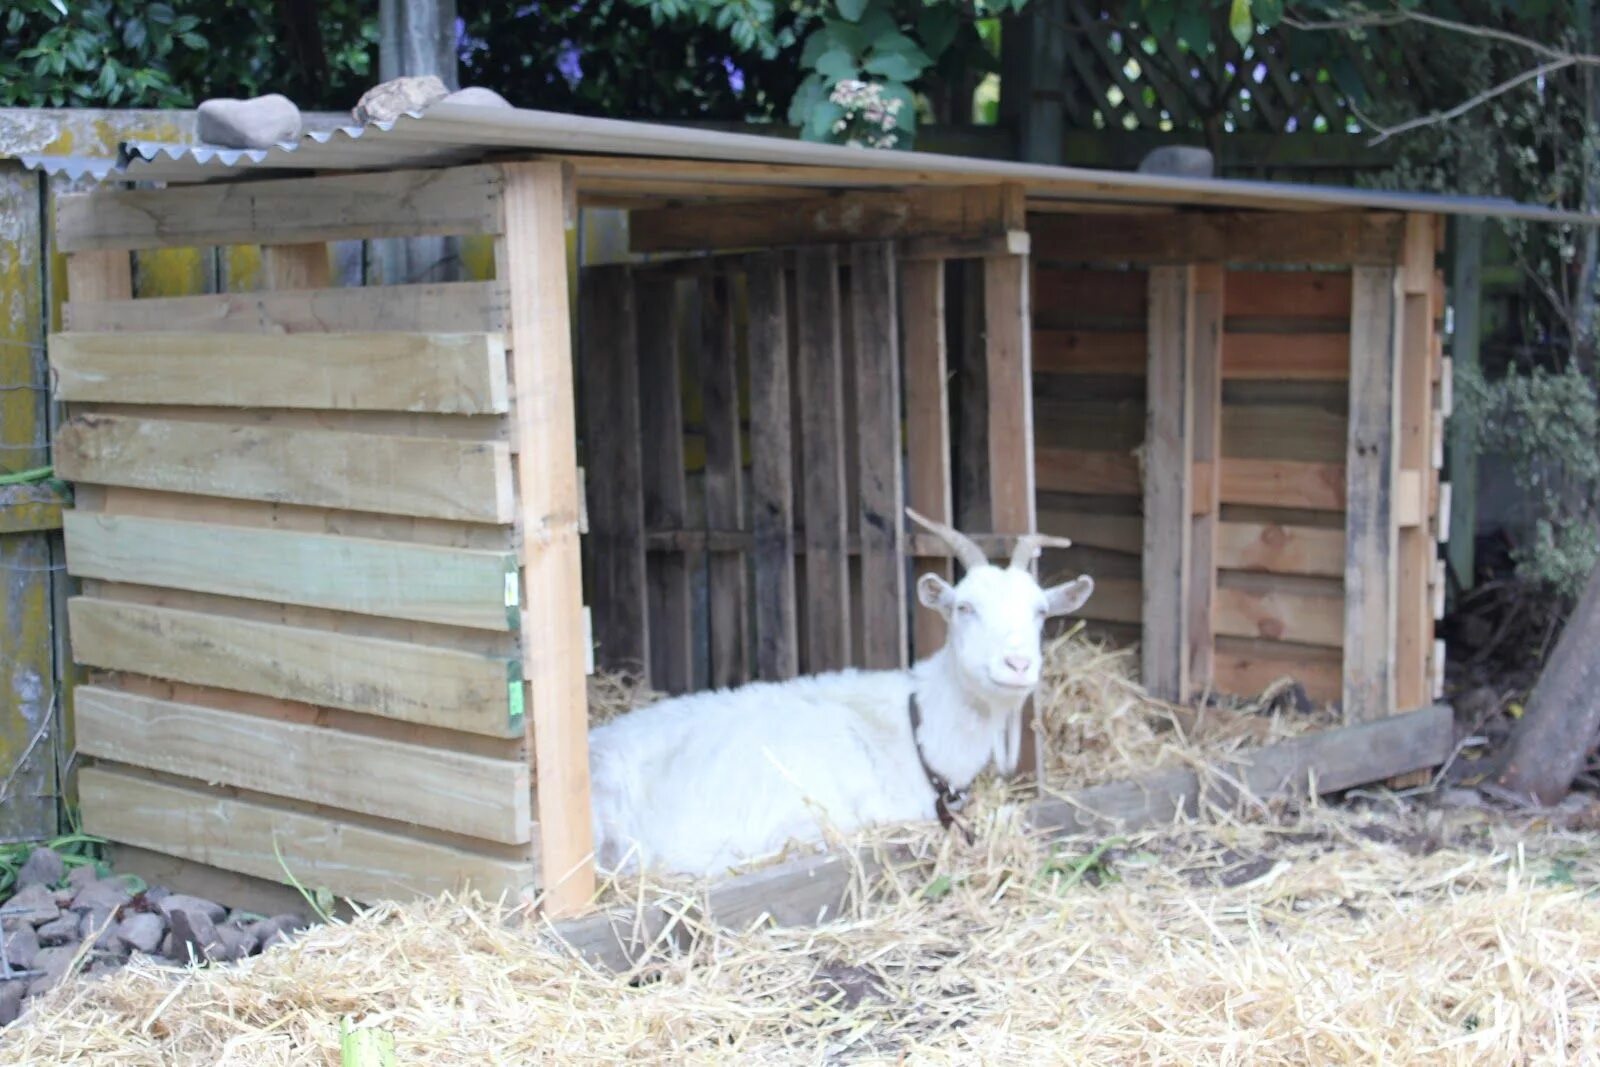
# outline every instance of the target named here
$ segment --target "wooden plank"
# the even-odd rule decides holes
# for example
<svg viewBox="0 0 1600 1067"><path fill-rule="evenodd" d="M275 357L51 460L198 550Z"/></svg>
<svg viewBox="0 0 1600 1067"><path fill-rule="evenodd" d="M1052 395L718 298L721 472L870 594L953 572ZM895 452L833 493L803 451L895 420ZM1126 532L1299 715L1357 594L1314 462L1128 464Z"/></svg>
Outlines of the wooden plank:
<svg viewBox="0 0 1600 1067"><path fill-rule="evenodd" d="M65 490L49 483L35 483L6 486L0 486L0 535L49 531L61 528L63 508L70 504L70 497Z"/></svg>
<svg viewBox="0 0 1600 1067"><path fill-rule="evenodd" d="M1344 511L1346 496L1346 473L1344 464L1283 461L1225 457L1220 465L1220 503L1268 507Z"/></svg>
<svg viewBox="0 0 1600 1067"><path fill-rule="evenodd" d="M847 666L851 647L848 568L846 553L846 496L838 264L834 247L802 248L797 258L797 302L803 456L804 536L806 555L806 668L813 673Z"/></svg>
<svg viewBox="0 0 1600 1067"><path fill-rule="evenodd" d="M1216 640L1216 654L1214 688L1219 693L1252 699L1287 677L1299 684L1311 700L1320 704L1332 704L1340 699L1342 685L1341 654L1338 650L1270 641L1218 636Z"/></svg>
<svg viewBox="0 0 1600 1067"><path fill-rule="evenodd" d="M1424 485L1434 467L1435 451L1443 446L1434 421L1432 377L1435 338L1433 308L1435 240L1434 217L1415 214L1407 216L1399 329L1401 342L1398 373L1396 459L1399 470ZM1396 595L1395 702L1402 709L1420 706L1432 699L1430 660L1434 636L1433 598L1430 589L1437 543L1427 521L1433 513L1424 506L1415 523L1401 522L1396 545Z"/></svg>
<svg viewBox="0 0 1600 1067"><path fill-rule="evenodd" d="M578 336L584 371L582 397L585 422L586 492L589 535L585 545L590 583L588 589L599 664L616 671L643 671L649 662L648 594L646 576L644 503L635 293L629 268L619 264L586 268L580 281Z"/></svg>
<svg viewBox="0 0 1600 1067"><path fill-rule="evenodd" d="M1014 230L1003 233L980 236L913 236L902 239L899 244L899 258L902 263L921 260L940 260L960 258L980 259L1000 255L1028 255L1031 250L1031 237L1027 231Z"/></svg>
<svg viewBox="0 0 1600 1067"><path fill-rule="evenodd" d="M704 486L706 522L715 529L741 529L745 525L736 347L733 334L734 311L728 277L715 275L700 279L701 338L699 376L702 385L706 451ZM712 687L730 687L750 680L747 645L745 563L740 553L712 552L708 561L710 676Z"/></svg>
<svg viewBox="0 0 1600 1067"><path fill-rule="evenodd" d="M1049 448L1039 448L1036 455L1037 479L1039 489L1060 492L1115 495L1139 495L1142 491L1141 471L1137 457L1128 453L1096 452Z"/></svg>
<svg viewBox="0 0 1600 1067"><path fill-rule="evenodd" d="M947 305L946 338L953 369L955 391L951 401L951 430L954 441L953 497L955 526L965 530L988 530L994 528L990 513L988 438L989 409L984 331L984 267L982 261L953 261L946 264L946 286L956 294Z"/></svg>
<svg viewBox="0 0 1600 1067"><path fill-rule="evenodd" d="M746 274L749 332L748 346L750 382L751 465L755 646L755 672L760 679L786 679L799 672L795 575L794 514L794 461L791 424L790 341L788 293L782 256L773 252L751 257Z"/></svg>
<svg viewBox="0 0 1600 1067"><path fill-rule="evenodd" d="M1097 326L1104 326L1111 320L1121 320L1123 330L1142 332L1146 324L1147 282L1144 271L1071 270L1040 265L1036 271L1034 301L1038 314L1038 327L1077 329L1082 323L1074 320L1089 316Z"/></svg>
<svg viewBox="0 0 1600 1067"><path fill-rule="evenodd" d="M953 508L944 264L937 262L903 262L900 271L900 307L905 356L906 453L907 504L937 522L953 523ZM913 655L918 661L933 654L945 644L945 621L932 611L917 611L913 624ZM948 582L955 578L949 558L918 556L914 562L915 580L930 572Z"/></svg>
<svg viewBox="0 0 1600 1067"><path fill-rule="evenodd" d="M55 442L57 473L71 481L242 499L498 524L509 523L514 515L511 457L507 443L319 430L247 422L229 423L137 418L118 415L79 414L60 427Z"/></svg>
<svg viewBox="0 0 1600 1067"><path fill-rule="evenodd" d="M1176 264L1199 262L1272 264L1385 265L1397 262L1404 229L1403 215L1364 211L1310 213L1285 226L1280 216L1261 212L1180 213L1163 216L1114 217L1101 214L1074 215L1056 214L1029 216L1029 228L1042 248L1059 249L1056 257L1074 262Z"/></svg>
<svg viewBox="0 0 1600 1067"><path fill-rule="evenodd" d="M630 248L635 253L691 250L740 249L883 240L910 236L993 237L1027 229L1020 185L916 188L891 192L862 191L776 202L768 200L748 204L680 205L630 213Z"/></svg>
<svg viewBox="0 0 1600 1067"><path fill-rule="evenodd" d="M581 568L577 529L579 512L566 239L566 203L572 176L559 164L536 162L505 165L504 238L496 246L496 276L506 281L510 296L513 378L517 387L516 424L524 455L538 460L517 463L524 552L522 600L528 605L521 638L527 666L529 718L538 779L538 804L546 913L558 916L587 908L594 891L592 826L588 768L587 709Z"/></svg>
<svg viewBox="0 0 1600 1067"><path fill-rule="evenodd" d="M1216 548L1217 567L1225 569L1283 574L1342 578L1344 571L1344 532L1340 530L1257 522L1223 522L1218 525Z"/></svg>
<svg viewBox="0 0 1600 1067"><path fill-rule="evenodd" d="M493 164L436 169L182 185L159 189L102 189L57 199L55 240L62 251L252 244L282 245L350 239L501 233L502 168Z"/></svg>
<svg viewBox="0 0 1600 1067"><path fill-rule="evenodd" d="M337 333L315 334L233 334L223 337L194 333L162 331L147 333L58 333L49 340L56 399L66 401L334 410L489 414L509 411L505 351L503 339L493 334Z"/></svg>
<svg viewBox="0 0 1600 1067"><path fill-rule="evenodd" d="M532 841L530 770L525 761L491 758L182 702L156 699L97 686L79 688L76 701L76 740L79 754L153 770L509 844Z"/></svg>
<svg viewBox="0 0 1600 1067"><path fill-rule="evenodd" d="M333 630L281 624L161 606L74 596L69 602L74 658L88 666L356 711L389 719L498 737L521 736L524 727L520 694L521 665L516 660L412 642L354 635Z"/></svg>
<svg viewBox="0 0 1600 1067"><path fill-rule="evenodd" d="M683 449L683 420L678 333L675 320L676 282L642 271L635 278L638 347L643 508L646 529L681 528L689 521ZM667 693L686 693L694 684L689 564L681 552L653 553L647 560L649 627L649 678L653 687Z"/></svg>
<svg viewBox="0 0 1600 1067"><path fill-rule="evenodd" d="M1149 271L1148 406L1144 467L1141 670L1144 687L1156 698L1179 702L1187 697L1190 613L1187 606L1191 582L1191 471L1194 443L1195 267L1159 267Z"/></svg>
<svg viewBox="0 0 1600 1067"><path fill-rule="evenodd" d="M1046 328L1033 330L1034 369L1036 373L1083 375L1126 375L1144 377L1147 345L1143 331L1094 331Z"/></svg>
<svg viewBox="0 0 1600 1067"><path fill-rule="evenodd" d="M1105 549L1135 554L1141 553L1143 543L1142 518L1137 515L1097 514L1078 511L1054 510L1042 503L1039 515L1039 530L1049 535L1067 537L1078 547Z"/></svg>
<svg viewBox="0 0 1600 1067"><path fill-rule="evenodd" d="M64 517L69 572L77 577L118 581L498 631L514 629L518 615L512 552L476 551L348 537L73 511Z"/></svg>
<svg viewBox="0 0 1600 1067"><path fill-rule="evenodd" d="M1192 407L1190 556L1187 592L1187 675L1184 699L1210 687L1213 668L1213 608L1216 597L1218 502L1220 483L1222 377L1226 364L1222 317L1226 273L1219 265L1207 264L1193 268L1193 347L1189 401Z"/></svg>
<svg viewBox="0 0 1600 1067"><path fill-rule="evenodd" d="M262 248L263 270L269 289L294 290L327 288L332 285L332 275L328 245L319 240L304 243L283 245L268 245Z"/></svg>
<svg viewBox="0 0 1600 1067"><path fill-rule="evenodd" d="M1328 381L1346 381L1349 374L1350 339L1347 333L1264 333L1235 331L1228 333L1223 366L1223 378L1229 380Z"/></svg>
<svg viewBox="0 0 1600 1067"><path fill-rule="evenodd" d="M428 897L467 886L492 898L505 894L514 899L529 892L537 875L537 865L445 845L395 831L277 806L265 801L199 787L173 784L105 766L92 766L78 772L84 831L118 842L265 879L286 881L285 868L303 885L326 888L336 895L361 902Z"/></svg>
<svg viewBox="0 0 1600 1067"><path fill-rule="evenodd" d="M1322 579L1302 579L1306 582L1327 583L1322 587L1299 584L1285 584L1283 579L1261 580L1265 576L1224 572L1215 594L1214 624L1217 635L1278 641L1332 648L1341 648L1344 606L1339 583Z"/></svg>
<svg viewBox="0 0 1600 1067"><path fill-rule="evenodd" d="M1350 320L1352 305L1352 272L1282 271L1231 270L1224 308L1227 319L1264 317L1273 319ZM1231 333L1235 325L1230 322L1226 327Z"/></svg>
<svg viewBox="0 0 1600 1067"><path fill-rule="evenodd" d="M508 292L503 281L231 293L165 298L89 300L75 298L62 309L68 331L117 333L194 332L217 334L367 333L385 331L408 333L503 333L508 326Z"/></svg>
<svg viewBox="0 0 1600 1067"><path fill-rule="evenodd" d="M899 320L895 246L890 242L854 244L851 248L851 269L854 375L856 403L861 596L862 665L869 668L898 669L907 662L903 463L902 459Z"/></svg>
<svg viewBox="0 0 1600 1067"><path fill-rule="evenodd" d="M1387 268L1355 268L1352 313L1351 393L1347 471L1346 545L1345 581L1346 597L1342 702L1345 722L1354 723L1389 715L1395 704L1396 660L1397 529L1394 511L1398 461L1397 451L1400 326L1399 271Z"/></svg>

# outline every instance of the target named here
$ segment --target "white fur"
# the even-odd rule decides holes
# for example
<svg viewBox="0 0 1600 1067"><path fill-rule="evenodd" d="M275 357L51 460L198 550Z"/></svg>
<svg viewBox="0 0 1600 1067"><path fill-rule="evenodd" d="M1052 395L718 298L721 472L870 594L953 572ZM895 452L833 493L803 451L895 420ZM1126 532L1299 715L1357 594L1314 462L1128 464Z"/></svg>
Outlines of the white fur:
<svg viewBox="0 0 1600 1067"><path fill-rule="evenodd" d="M1076 610L1093 590L1088 578L1044 591L1025 570L976 567L955 588L929 575L917 587L920 600L950 620L947 647L905 671L845 671L673 698L620 717L589 733L596 858L602 869L650 868L707 875L778 852L790 841L817 841L827 825L845 833L871 825L935 818L935 794L922 769L912 737L907 702L915 690L923 721L918 736L929 765L957 789L964 789L991 762L1006 774L1015 769L1020 738L1020 709L1039 679L1041 627L1046 616Z"/></svg>

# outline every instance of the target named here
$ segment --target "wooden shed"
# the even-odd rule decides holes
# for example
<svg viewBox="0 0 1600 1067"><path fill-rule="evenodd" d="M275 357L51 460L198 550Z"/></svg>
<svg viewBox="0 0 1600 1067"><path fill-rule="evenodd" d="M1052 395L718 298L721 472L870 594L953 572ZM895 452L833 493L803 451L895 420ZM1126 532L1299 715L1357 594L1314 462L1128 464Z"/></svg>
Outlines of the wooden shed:
<svg viewBox="0 0 1600 1067"><path fill-rule="evenodd" d="M952 567L940 544L904 531L905 504L1004 542L1037 528L1076 540L1044 567L1091 572L1099 587L1084 616L1140 646L1145 682L1164 698L1252 692L1287 674L1358 723L1430 703L1440 686L1441 425L1451 406L1439 221L1449 211L1560 220L1544 208L1328 188L1178 179L840 148L532 112L442 106L389 127L355 128L260 152L130 145L97 190L57 202L54 246L68 255L65 327L49 341L56 398L65 405L54 461L77 495L65 522L73 657L88 673L73 702L83 825L125 846L366 900L472 885L491 894L543 890L552 912L579 910L591 896L585 677L594 662L638 669L669 692L856 664L898 666L942 639L905 596L914 573ZM187 297L133 298L129 255L157 248L263 246L265 288ZM330 241L460 237L470 280L361 286L334 284ZM586 208L626 211L628 248L573 272L569 231Z"/></svg>

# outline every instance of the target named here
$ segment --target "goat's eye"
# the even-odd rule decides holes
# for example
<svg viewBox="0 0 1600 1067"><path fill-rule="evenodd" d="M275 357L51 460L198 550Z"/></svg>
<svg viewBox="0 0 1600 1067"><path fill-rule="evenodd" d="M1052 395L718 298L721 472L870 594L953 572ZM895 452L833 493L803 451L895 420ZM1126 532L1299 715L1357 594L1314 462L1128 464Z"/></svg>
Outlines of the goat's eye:
<svg viewBox="0 0 1600 1067"><path fill-rule="evenodd" d="M962 602L957 604L956 610L957 614L966 617L973 617L976 613L976 608L970 603L966 602Z"/></svg>

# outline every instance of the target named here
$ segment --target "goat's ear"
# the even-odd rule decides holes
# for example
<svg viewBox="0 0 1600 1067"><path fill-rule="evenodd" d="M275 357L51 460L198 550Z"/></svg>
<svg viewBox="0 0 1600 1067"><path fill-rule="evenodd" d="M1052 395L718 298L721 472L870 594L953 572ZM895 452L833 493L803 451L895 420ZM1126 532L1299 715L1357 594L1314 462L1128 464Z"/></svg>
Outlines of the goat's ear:
<svg viewBox="0 0 1600 1067"><path fill-rule="evenodd" d="M1070 582L1055 586L1046 591L1047 610L1052 617L1069 614L1080 608L1093 593L1094 585L1092 578L1084 575Z"/></svg>
<svg viewBox="0 0 1600 1067"><path fill-rule="evenodd" d="M950 615L953 592L952 586L936 574L926 573L919 578L916 586L918 598L921 604L938 612L947 619Z"/></svg>

